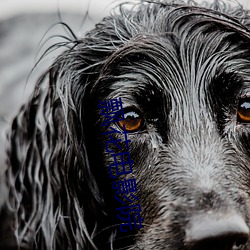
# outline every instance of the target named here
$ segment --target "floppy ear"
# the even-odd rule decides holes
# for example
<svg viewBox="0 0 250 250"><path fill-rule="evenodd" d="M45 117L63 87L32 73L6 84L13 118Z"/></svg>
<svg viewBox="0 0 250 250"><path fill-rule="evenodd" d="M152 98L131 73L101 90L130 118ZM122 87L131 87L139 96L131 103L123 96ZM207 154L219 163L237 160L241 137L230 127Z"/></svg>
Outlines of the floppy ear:
<svg viewBox="0 0 250 250"><path fill-rule="evenodd" d="M115 43L110 41L110 28L105 24L101 25L84 39L75 41L72 46L59 57L38 82L31 98L21 109L13 122L9 137L10 144L8 154L6 177L9 190L9 199L7 203L8 208L13 216L14 226L13 232L15 235L18 246L25 247L32 247L40 249L95 249L94 242L92 238L95 230L110 223L108 213L104 208L104 195L100 193L99 181L96 181L96 170L91 156L99 152L93 152L94 146L91 137L95 136L91 122L90 113L94 109L89 102L94 93L91 89L93 84L98 78L105 60L115 49ZM111 235L112 227L107 234ZM95 34L95 38L90 37Z"/></svg>
<svg viewBox="0 0 250 250"><path fill-rule="evenodd" d="M7 176L10 196L9 204L15 217L15 233L19 246L27 247L34 244L39 244L38 249L50 249L60 243L67 248L74 248L77 244L82 247L92 243L84 221L84 215L78 197L84 198L85 194L95 193L96 197L89 195L95 205L99 192L95 182L92 177L86 148L84 144L84 136L82 127L70 91L70 84L66 85L66 80L60 64L52 67L38 84L30 101L22 107L18 116L14 119L9 137L10 141ZM77 148L78 140L82 142ZM74 240L77 235L78 242ZM85 180L93 180L88 182Z"/></svg>

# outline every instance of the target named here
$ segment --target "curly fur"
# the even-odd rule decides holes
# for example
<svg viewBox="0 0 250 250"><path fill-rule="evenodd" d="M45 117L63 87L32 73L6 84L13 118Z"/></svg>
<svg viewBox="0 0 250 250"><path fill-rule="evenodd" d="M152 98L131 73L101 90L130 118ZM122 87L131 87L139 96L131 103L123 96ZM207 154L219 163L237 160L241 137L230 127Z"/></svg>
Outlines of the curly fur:
<svg viewBox="0 0 250 250"><path fill-rule="evenodd" d="M249 161L250 151L248 126L237 128L233 114L240 94L248 92L250 79L250 17L240 6L232 7L219 1L199 6L193 1L177 1L169 3L147 1L135 5L130 9L123 5L83 37L70 41L67 50L59 56L38 82L31 98L22 108L14 120L10 131L6 178L9 193L2 218L12 225L2 236L4 249L18 247L22 249L158 249L185 249L185 229L191 215L202 211L238 211L250 226L249 193ZM144 221L142 229L121 233L115 211L114 193L108 171L110 156L104 152L107 138L102 134L107 128L101 126L101 119L97 106L99 100L122 97L124 106L141 110L147 125L145 130L130 135L130 152L138 188L137 195L140 199Z"/></svg>

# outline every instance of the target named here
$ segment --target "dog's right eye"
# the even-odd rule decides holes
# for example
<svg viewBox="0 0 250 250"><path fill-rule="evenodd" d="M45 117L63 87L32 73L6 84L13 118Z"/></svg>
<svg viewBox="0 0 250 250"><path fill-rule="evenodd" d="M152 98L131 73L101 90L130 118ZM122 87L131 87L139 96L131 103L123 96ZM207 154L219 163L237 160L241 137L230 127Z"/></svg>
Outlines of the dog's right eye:
<svg viewBox="0 0 250 250"><path fill-rule="evenodd" d="M134 111L124 112L124 120L118 121L118 124L121 129L123 129L123 125L125 125L126 130L129 132L136 132L140 130L144 127L144 120L140 114Z"/></svg>
<svg viewBox="0 0 250 250"><path fill-rule="evenodd" d="M250 123L250 98L245 98L241 99L238 106L237 115L237 121L243 123Z"/></svg>

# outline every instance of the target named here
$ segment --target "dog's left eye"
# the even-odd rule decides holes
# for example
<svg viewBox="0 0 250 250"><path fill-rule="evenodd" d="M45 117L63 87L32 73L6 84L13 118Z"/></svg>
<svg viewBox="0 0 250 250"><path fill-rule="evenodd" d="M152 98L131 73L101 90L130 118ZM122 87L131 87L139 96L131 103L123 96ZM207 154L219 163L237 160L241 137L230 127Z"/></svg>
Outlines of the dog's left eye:
<svg viewBox="0 0 250 250"><path fill-rule="evenodd" d="M237 121L239 122L246 123L250 123L250 98L245 98L241 100L240 101L238 106L237 115Z"/></svg>
<svg viewBox="0 0 250 250"><path fill-rule="evenodd" d="M121 129L123 129L123 125L125 125L126 130L129 132L134 132L138 131L142 129L144 125L144 120L140 114L134 111L124 112L124 120L118 121L118 124Z"/></svg>

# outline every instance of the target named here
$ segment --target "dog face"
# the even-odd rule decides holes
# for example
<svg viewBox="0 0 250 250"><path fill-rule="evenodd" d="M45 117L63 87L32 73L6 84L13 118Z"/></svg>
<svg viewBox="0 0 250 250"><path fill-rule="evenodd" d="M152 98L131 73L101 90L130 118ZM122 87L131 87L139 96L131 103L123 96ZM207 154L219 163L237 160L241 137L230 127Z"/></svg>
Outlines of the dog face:
<svg viewBox="0 0 250 250"><path fill-rule="evenodd" d="M130 155L133 162L133 174L128 174L127 178L136 178L141 208L144 219L143 228L137 231L134 245L127 249L187 249L235 249L244 245L248 240L249 210L249 124L246 118L249 104L249 38L242 27L229 28L229 17L222 18L216 13L202 9L181 7L175 9L157 6L151 6L158 15L153 15L138 22L132 37L113 54L106 63L101 77L96 84L97 96L102 100L122 97L126 124L130 130L128 136L130 141ZM104 166L109 166L113 160L103 147ZM101 119L95 129L106 133L110 130L100 125L104 120ZM119 130L119 121L112 126ZM138 18L139 12L129 20ZM142 31L142 21L147 29ZM103 141L109 141L108 136ZM119 135L114 138L122 139ZM120 180L125 178L121 175Z"/></svg>
<svg viewBox="0 0 250 250"><path fill-rule="evenodd" d="M105 19L83 39L74 42L74 46L59 57L39 83L30 102L22 108L22 112L13 122L7 177L18 234L22 236L21 246L63 249L146 249L249 249L249 187L250 173L249 169L250 75L250 36L247 28L248 16L241 10L242 19L229 17L237 10L228 10L228 15L215 10L183 5L152 3L144 3L129 12L121 9L121 13ZM126 152L122 126L126 127L133 172L117 176L115 180L136 179L137 191L133 194L139 199L132 201L130 205L141 204L142 229L133 228L125 233L118 231L120 222L116 215L116 208L122 205L114 198L115 192L112 188L113 180L110 176L109 167L114 161L105 144L109 139L111 128L118 131L111 136L120 146L108 146L115 153ZM116 98L122 98L125 120L102 127L103 120L97 103ZM118 198L125 203L126 199L122 195Z"/></svg>

